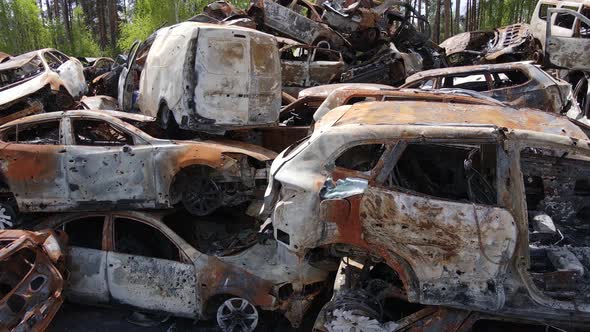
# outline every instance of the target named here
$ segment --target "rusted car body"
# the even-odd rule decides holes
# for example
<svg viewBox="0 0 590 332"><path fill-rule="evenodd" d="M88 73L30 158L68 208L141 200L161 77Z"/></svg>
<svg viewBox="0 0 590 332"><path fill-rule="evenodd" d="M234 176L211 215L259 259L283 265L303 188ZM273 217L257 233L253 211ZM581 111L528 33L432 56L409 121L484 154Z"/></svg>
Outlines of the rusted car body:
<svg viewBox="0 0 590 332"><path fill-rule="evenodd" d="M321 48L300 44L283 46L279 51L281 62L281 71L283 91L295 96L300 90L310 87L338 82L345 66L341 53L333 50Z"/></svg>
<svg viewBox="0 0 590 332"><path fill-rule="evenodd" d="M408 78L402 88L415 88L427 90L444 89L465 89L474 91L506 103L516 108L534 108L553 113L564 114L576 120L588 123L586 116L581 110L575 98L570 84L562 80L554 78L537 66L529 63L509 63L505 64L499 64L468 66L453 68L439 69L420 72Z"/></svg>
<svg viewBox="0 0 590 332"><path fill-rule="evenodd" d="M56 111L66 109L74 104L87 90L86 82L84 78L83 67L79 60L69 57L54 49L43 49L11 58L0 65L0 124L15 120L21 117L44 111Z"/></svg>
<svg viewBox="0 0 590 332"><path fill-rule="evenodd" d="M520 23L500 28L489 31L479 31L460 33L442 42L439 46L445 49L449 64L455 66L520 61L533 59L538 46L534 39L529 25L524 23Z"/></svg>
<svg viewBox="0 0 590 332"><path fill-rule="evenodd" d="M219 133L230 129L273 125L277 122L281 101L280 66L277 46L274 37L258 31L240 27L191 22L185 22L173 26L160 29L141 45L135 45L130 52L128 60L119 78L119 103L122 110L129 111L137 106L143 114L158 118L162 127ZM137 95L137 105L134 105L134 94Z"/></svg>
<svg viewBox="0 0 590 332"><path fill-rule="evenodd" d="M15 199L19 212L37 212L137 208L169 208L180 202L194 215L206 215L227 203L232 206L250 201L254 198L258 184L256 180L266 179L266 163L274 158L275 153L254 145L226 140L192 141L176 141L155 139L123 119L144 116L116 112L69 111L31 116L0 126L1 145L2 195L3 199Z"/></svg>
<svg viewBox="0 0 590 332"><path fill-rule="evenodd" d="M265 0L257 0L252 2L247 14L256 20L264 30L270 30L278 33L286 37L291 38L307 45L322 47L344 51L350 44L344 37L322 22L322 15L323 9L305 0L296 0L288 2L283 5L281 1Z"/></svg>
<svg viewBox="0 0 590 332"><path fill-rule="evenodd" d="M213 256L197 251L198 243L190 243L183 238L188 233L172 230L179 224L173 219L166 219L161 215L138 212L106 212L101 213L67 214L54 216L35 227L65 230L70 238L67 265L70 275L64 292L68 300L87 304L122 305L143 311L164 313L176 316L197 319L220 318L218 308L229 298L239 298L245 300L244 307L249 304L261 309L282 312L295 327L300 323L308 308L325 283L327 273L298 260L291 254L278 246L274 240L256 244L230 256ZM245 322L255 317L241 317ZM258 315L255 308L251 315Z"/></svg>
<svg viewBox="0 0 590 332"><path fill-rule="evenodd" d="M575 10L569 9L572 6L566 7L562 6L561 8L547 8L545 36L546 44L544 56L544 64L547 68L558 69L558 73L562 76L574 86L574 95L583 112L587 117L590 112L590 91L589 87L590 75L590 63L587 54L590 49L590 19L590 7L583 7L582 13ZM571 27L572 33L564 33L559 26L555 26L555 22L561 20L569 22L573 22Z"/></svg>
<svg viewBox="0 0 590 332"><path fill-rule="evenodd" d="M63 302L62 292L64 287L64 259L66 237L62 234L57 234L51 231L32 232L19 230L2 230L0 234L0 327L1 331L43 331L47 328Z"/></svg>
<svg viewBox="0 0 590 332"><path fill-rule="evenodd" d="M418 101L364 103L336 108L321 118L310 138L282 152L273 162L262 215L270 216L278 243L312 264L325 265L333 256L357 258L370 267L365 277L381 271L385 274L374 282L362 284L405 302L483 312L515 320L526 319L559 326L587 325L590 321L590 302L581 290L587 288L588 248L585 226L587 199L584 189L590 174L590 143L585 133L565 117L535 110L517 110L502 106ZM398 313L405 312L398 304L388 308ZM444 324L451 330L458 325Z"/></svg>
<svg viewBox="0 0 590 332"><path fill-rule="evenodd" d="M7 61L7 60L12 56L8 54L0 51L0 63Z"/></svg>
<svg viewBox="0 0 590 332"><path fill-rule="evenodd" d="M403 89L390 87L385 88L368 85L366 86L360 85L358 86L346 86L336 89L326 97L313 114L313 121L317 122L325 115L335 108L345 105L352 105L362 103L380 101L386 101L405 100L454 103L471 104L479 104L505 106L503 103L478 93L460 89L440 90L431 90Z"/></svg>
<svg viewBox="0 0 590 332"><path fill-rule="evenodd" d="M95 78L106 73L110 71L117 65L115 61L111 58L105 57L93 58L81 57L76 58L81 62L84 68L84 76L87 82L88 83L92 82Z"/></svg>

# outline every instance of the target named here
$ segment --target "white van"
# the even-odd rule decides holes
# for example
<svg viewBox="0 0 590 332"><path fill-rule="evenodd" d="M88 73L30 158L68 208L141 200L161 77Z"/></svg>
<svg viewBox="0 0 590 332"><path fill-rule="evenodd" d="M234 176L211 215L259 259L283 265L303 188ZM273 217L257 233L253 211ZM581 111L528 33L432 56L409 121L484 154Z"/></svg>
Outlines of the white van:
<svg viewBox="0 0 590 332"><path fill-rule="evenodd" d="M157 117L162 128L176 128L217 133L230 129L267 126L277 124L281 103L281 71L277 43L273 36L247 28L192 22L184 22L173 26L160 29L141 45L137 44L130 50L127 63L119 80L119 104L124 111L131 111L137 107L142 114Z"/></svg>
<svg viewBox="0 0 590 332"><path fill-rule="evenodd" d="M582 14L587 17L590 17L590 0L539 0L533 13L530 23L534 38L539 42L543 50L545 49L546 41L546 35L548 11L549 8L560 8L569 9ZM553 36L566 37L571 37L574 35L575 27L579 24L579 19L571 15L563 14L556 14L551 19L551 28Z"/></svg>

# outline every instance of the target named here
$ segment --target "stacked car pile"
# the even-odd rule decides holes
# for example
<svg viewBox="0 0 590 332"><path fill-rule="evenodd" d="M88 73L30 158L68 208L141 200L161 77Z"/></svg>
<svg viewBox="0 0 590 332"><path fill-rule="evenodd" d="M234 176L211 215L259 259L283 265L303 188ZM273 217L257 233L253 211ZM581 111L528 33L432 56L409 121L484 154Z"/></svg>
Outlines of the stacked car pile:
<svg viewBox="0 0 590 332"><path fill-rule="evenodd" d="M540 0L531 23L456 36L438 46L431 44L427 20L407 3L387 0L380 4L332 0L317 5L302 0L284 1L256 0L246 12L219 0L188 21L160 29L119 59L71 58L51 48L0 60L0 227L29 229L0 231L0 330L43 330L49 325L64 299L84 304L124 306L142 313L135 321L171 315L197 320L213 319L222 331L279 330L286 321L295 328L309 321L315 331L446 331L493 330L519 324L567 329L590 326L590 249L588 219L590 206L589 69L588 8L585 1Z"/></svg>

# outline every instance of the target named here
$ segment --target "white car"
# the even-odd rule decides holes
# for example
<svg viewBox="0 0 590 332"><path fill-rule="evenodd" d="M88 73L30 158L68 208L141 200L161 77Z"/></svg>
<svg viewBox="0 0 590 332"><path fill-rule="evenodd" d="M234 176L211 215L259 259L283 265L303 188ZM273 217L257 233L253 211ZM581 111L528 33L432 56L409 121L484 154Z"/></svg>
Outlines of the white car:
<svg viewBox="0 0 590 332"><path fill-rule="evenodd" d="M0 64L0 124L8 122L28 115L45 111L57 111L66 109L73 106L75 100L79 99L86 93L87 88L82 65L78 59L66 55L54 49L43 49L12 57Z"/></svg>

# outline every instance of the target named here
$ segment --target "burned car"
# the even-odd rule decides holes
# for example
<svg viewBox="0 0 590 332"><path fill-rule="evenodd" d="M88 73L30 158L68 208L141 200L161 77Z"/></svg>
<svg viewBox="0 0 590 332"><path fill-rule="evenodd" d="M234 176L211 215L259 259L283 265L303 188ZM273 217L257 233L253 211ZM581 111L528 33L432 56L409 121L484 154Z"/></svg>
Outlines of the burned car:
<svg viewBox="0 0 590 332"><path fill-rule="evenodd" d="M305 88L338 82L345 66L341 53L333 50L300 44L283 46L279 51L281 63L281 71L283 91L295 96L301 90Z"/></svg>
<svg viewBox="0 0 590 332"><path fill-rule="evenodd" d="M533 60L540 61L539 45L534 38L529 25L524 23L520 23L487 31L476 31L461 33L447 39L440 44L440 47L444 48L447 56L448 62L451 66L473 65L477 64L511 62L526 60Z"/></svg>
<svg viewBox="0 0 590 332"><path fill-rule="evenodd" d="M55 216L41 223L36 227L64 230L69 235L70 243L67 258L67 268L71 272L64 291L68 300L79 303L99 305L121 305L145 312L153 312L194 319L216 319L222 331L252 331L258 326L259 310L280 311L295 327L299 324L313 300L323 287L327 278L327 273L298 260L273 240L262 243L257 243L239 252L224 256L208 255L197 250L198 243L190 243L182 237L188 233L172 230L179 225L174 219L142 212L106 212L102 213L68 214Z"/></svg>
<svg viewBox="0 0 590 332"><path fill-rule="evenodd" d="M79 60L69 57L54 49L44 49L13 57L0 64L0 124L15 120L24 116L45 111L57 111L66 109L74 105L75 101L85 94L87 88L82 65Z"/></svg>
<svg viewBox="0 0 590 332"><path fill-rule="evenodd" d="M257 0L252 2L247 14L253 18L263 30L277 32L281 35L298 41L308 45L321 47L343 51L351 44L341 35L322 22L322 18L323 8L316 5L305 0L282 1L266 0Z"/></svg>
<svg viewBox="0 0 590 332"><path fill-rule="evenodd" d="M130 51L127 62L119 78L119 106L126 112L138 107L142 114L157 117L162 127L170 130L181 129L217 133L236 128L276 125L281 102L280 63L276 41L273 36L247 28L191 22L186 22L160 29L143 43L134 45Z"/></svg>
<svg viewBox="0 0 590 332"><path fill-rule="evenodd" d="M206 215L224 205L233 206L249 202L254 198L257 188L266 177L266 163L274 159L275 153L260 147L245 143L226 140L190 141L177 141L156 139L128 123L113 116L118 112L69 111L35 115L0 126L0 142L2 149L0 156L1 169L2 207L22 212L50 212L61 211L136 208L169 208L180 202L193 215Z"/></svg>
<svg viewBox="0 0 590 332"><path fill-rule="evenodd" d="M273 162L262 215L270 217L278 244L314 265L337 269L333 257L349 257L365 265L360 281L348 283L359 291L340 303L363 312L377 301L377 317L397 321L399 330L411 326L427 326L434 321L419 312L425 307L436 306L458 309L462 316L457 324L448 316L439 317L443 322L439 330L454 330L460 327L472 310L509 320L538 322L566 327L590 324L590 300L584 290L588 285L588 231L586 225L588 198L584 191L590 178L590 143L586 134L566 117L534 110L517 110L502 106L416 101L364 103L336 108L321 118L310 138L282 152Z"/></svg>
<svg viewBox="0 0 590 332"><path fill-rule="evenodd" d="M0 331L44 331L48 326L59 309L63 301L65 250L66 236L47 230L36 232L17 230L1 230L0 235Z"/></svg>
<svg viewBox="0 0 590 332"><path fill-rule="evenodd" d="M110 71L117 65L115 61L111 58L105 57L96 58L78 57L84 68L84 75L87 82L88 83L92 82L95 78L106 73Z"/></svg>
<svg viewBox="0 0 590 332"><path fill-rule="evenodd" d="M584 25L583 18L590 18L590 1L586 0L539 0L532 15L530 23L531 29L534 37L543 50L545 51L548 21L552 35L560 37L569 38L583 35L585 31L580 31L580 27ZM549 16L548 9L557 9L557 14ZM562 10L571 10L579 14L579 17ZM586 26L586 32L588 27Z"/></svg>
<svg viewBox="0 0 590 332"><path fill-rule="evenodd" d="M573 95L572 86L568 83L562 80L554 78L537 66L529 63L508 63L506 64L499 64L468 66L453 68L439 69L420 72L408 78L402 88L416 88L425 90L446 89L463 89L472 90L506 103L517 108L534 108L553 113L566 114L571 118L580 121L589 122L581 110Z"/></svg>

